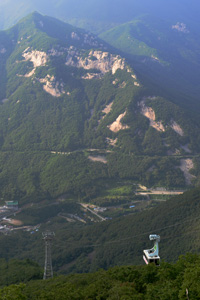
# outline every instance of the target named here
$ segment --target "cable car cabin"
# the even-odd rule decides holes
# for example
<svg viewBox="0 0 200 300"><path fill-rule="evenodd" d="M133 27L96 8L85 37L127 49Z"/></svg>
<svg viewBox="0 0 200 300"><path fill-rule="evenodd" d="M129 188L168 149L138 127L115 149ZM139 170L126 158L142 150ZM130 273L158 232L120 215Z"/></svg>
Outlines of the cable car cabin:
<svg viewBox="0 0 200 300"><path fill-rule="evenodd" d="M160 257L158 256L150 257L149 258L148 253L144 252L148 250L144 250L143 253L144 251L143 258L146 264L154 263L155 265L159 266L160 264Z"/></svg>
<svg viewBox="0 0 200 300"><path fill-rule="evenodd" d="M160 237L161 236L153 234L155 235L149 235L149 239L154 241L154 247L152 249L144 250L143 251L143 258L146 264L154 263L155 265L159 266L160 264L159 249L158 244L160 241Z"/></svg>

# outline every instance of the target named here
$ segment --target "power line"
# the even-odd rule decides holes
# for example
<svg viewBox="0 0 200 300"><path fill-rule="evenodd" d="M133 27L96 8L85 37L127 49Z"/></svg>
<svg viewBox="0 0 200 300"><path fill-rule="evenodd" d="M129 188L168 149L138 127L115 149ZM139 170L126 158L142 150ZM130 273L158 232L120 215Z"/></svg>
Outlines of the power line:
<svg viewBox="0 0 200 300"><path fill-rule="evenodd" d="M200 219L200 217L196 217L198 218L189 218L181 222L173 224L163 227L155 229L150 230L152 231L143 232L143 233L132 236L125 238L109 241L103 242L105 243L91 244L81 246L73 247L76 249L90 248L91 246L92 248L99 247L103 247L101 246L112 244L121 242L125 241L146 235L152 234L153 230L155 232L159 232L167 229L182 225L183 224ZM176 237L176 236L171 236L169 237L165 237L161 239L163 240L169 239L175 237ZM63 246L59 247L59 245L56 245L56 247L61 248L66 248ZM70 241L70 245L72 246L73 244L71 243L74 243ZM196 229L195 231L191 231L191 233L196 232ZM183 236L189 233L185 233ZM180 236L179 234L177 237L181 237Z"/></svg>

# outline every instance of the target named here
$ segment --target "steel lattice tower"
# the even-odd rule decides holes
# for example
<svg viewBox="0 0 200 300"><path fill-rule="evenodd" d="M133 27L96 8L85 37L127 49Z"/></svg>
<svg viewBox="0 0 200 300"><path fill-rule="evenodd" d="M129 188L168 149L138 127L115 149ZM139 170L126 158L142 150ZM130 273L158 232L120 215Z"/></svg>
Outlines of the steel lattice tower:
<svg viewBox="0 0 200 300"><path fill-rule="evenodd" d="M43 279L46 280L46 279L53 278L52 258L51 257L51 249L52 241L55 235L54 232L47 231L43 233L42 232L43 238L43 239L45 242L45 261L44 272Z"/></svg>

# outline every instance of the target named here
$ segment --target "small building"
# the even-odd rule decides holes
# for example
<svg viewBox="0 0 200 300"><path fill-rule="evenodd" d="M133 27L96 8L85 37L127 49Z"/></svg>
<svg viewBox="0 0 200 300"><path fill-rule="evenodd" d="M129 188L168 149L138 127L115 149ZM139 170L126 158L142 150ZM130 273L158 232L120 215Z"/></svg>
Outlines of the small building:
<svg viewBox="0 0 200 300"><path fill-rule="evenodd" d="M131 209L136 207L134 206L136 205L132 205L128 207Z"/></svg>
<svg viewBox="0 0 200 300"><path fill-rule="evenodd" d="M18 210L18 201L5 201L6 205L8 209L17 210Z"/></svg>

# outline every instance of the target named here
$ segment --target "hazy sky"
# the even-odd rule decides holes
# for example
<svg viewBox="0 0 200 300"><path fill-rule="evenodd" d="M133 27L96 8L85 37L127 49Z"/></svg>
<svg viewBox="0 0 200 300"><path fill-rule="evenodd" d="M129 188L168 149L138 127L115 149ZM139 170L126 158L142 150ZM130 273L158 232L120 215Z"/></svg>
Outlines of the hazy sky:
<svg viewBox="0 0 200 300"><path fill-rule="evenodd" d="M29 13L35 11L52 16L56 17L63 20L77 22L81 24L82 21L91 20L98 22L111 23L121 23L129 21L139 15L148 13L153 14L161 18L173 20L173 21L196 22L198 21L200 9L200 0L121 0L25 0L0 0L0 28L7 28Z"/></svg>

